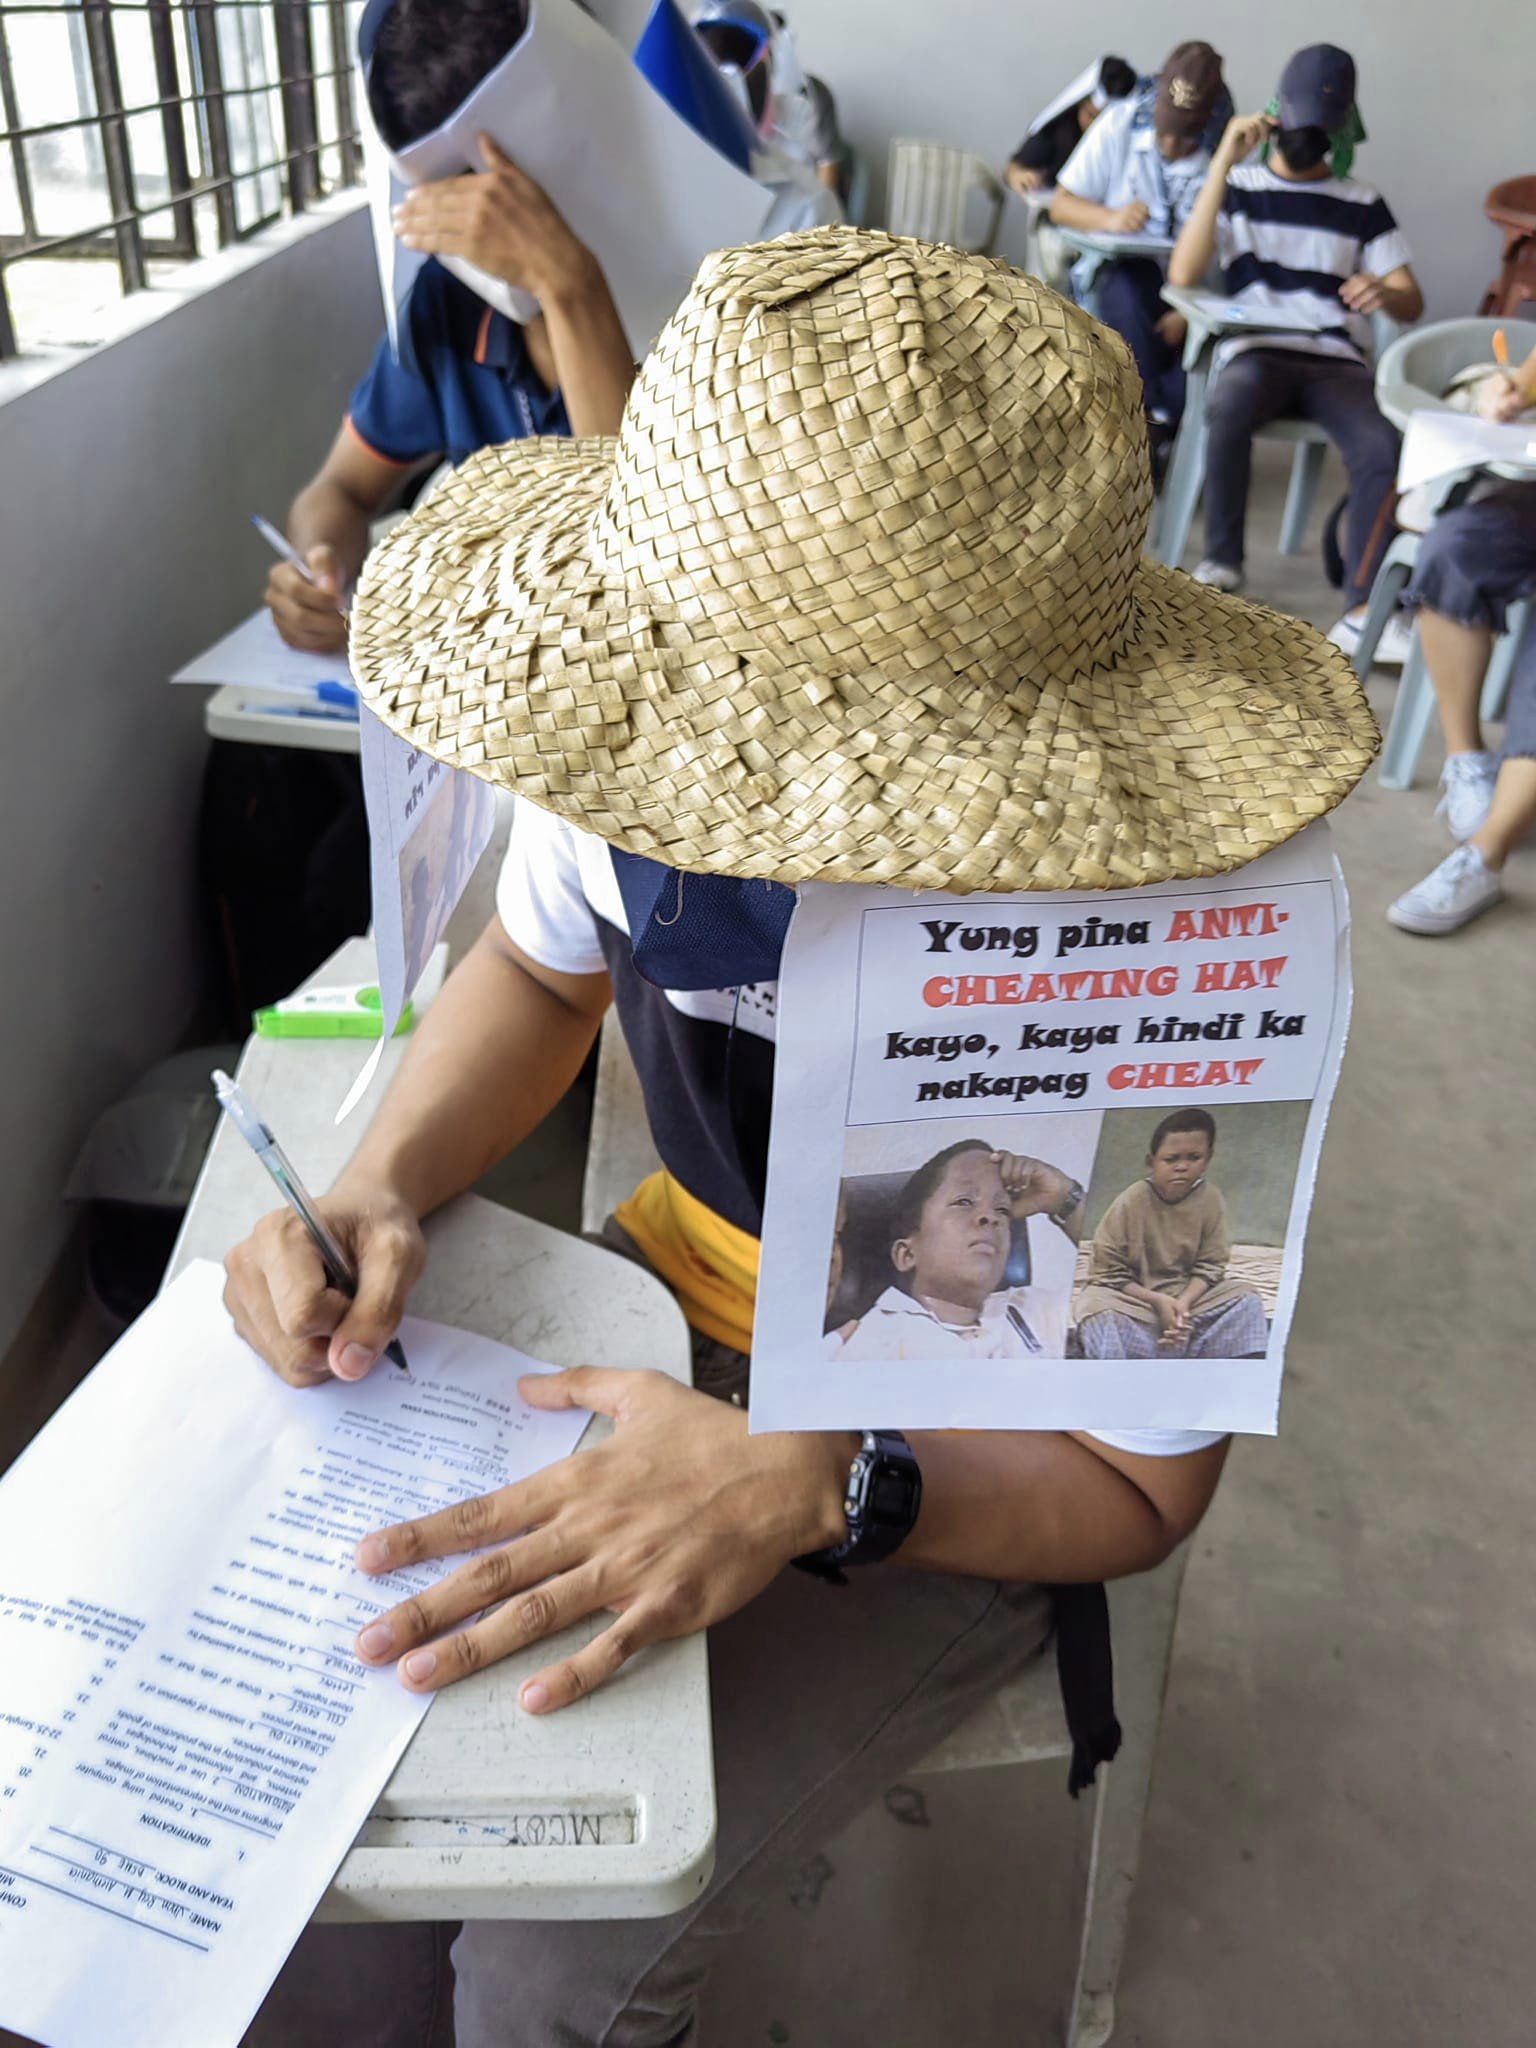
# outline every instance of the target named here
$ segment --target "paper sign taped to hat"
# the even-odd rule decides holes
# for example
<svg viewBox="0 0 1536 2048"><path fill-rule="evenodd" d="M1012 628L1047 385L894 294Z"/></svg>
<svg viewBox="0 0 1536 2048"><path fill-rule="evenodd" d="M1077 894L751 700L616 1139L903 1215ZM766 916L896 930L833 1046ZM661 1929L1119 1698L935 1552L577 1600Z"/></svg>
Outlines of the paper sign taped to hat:
<svg viewBox="0 0 1536 2048"><path fill-rule="evenodd" d="M704 141L649 84L618 41L570 0L535 0L524 37L440 128L390 155L365 120L377 258L391 330L419 263L394 237L389 208L403 187L485 170L477 139L484 132L544 188L570 227L600 261L637 360L681 301L705 254L758 238L774 205L774 194ZM478 290L487 285L500 309L526 320L538 309L526 293L512 297L452 256L441 260Z"/></svg>
<svg viewBox="0 0 1536 2048"><path fill-rule="evenodd" d="M495 790L486 781L432 759L392 733L372 712L360 709L361 762L369 831L373 922L383 1033L335 1116L340 1124L362 1098L377 1071L387 1044L492 835L496 811Z"/></svg>
<svg viewBox="0 0 1536 2048"><path fill-rule="evenodd" d="M812 884L802 888L781 964L774 1106L753 1355L752 1428L1197 1429L1273 1433L1319 1149L1343 1050L1350 999L1347 896L1322 823L1265 857L1226 876L1128 891L964 896Z"/></svg>

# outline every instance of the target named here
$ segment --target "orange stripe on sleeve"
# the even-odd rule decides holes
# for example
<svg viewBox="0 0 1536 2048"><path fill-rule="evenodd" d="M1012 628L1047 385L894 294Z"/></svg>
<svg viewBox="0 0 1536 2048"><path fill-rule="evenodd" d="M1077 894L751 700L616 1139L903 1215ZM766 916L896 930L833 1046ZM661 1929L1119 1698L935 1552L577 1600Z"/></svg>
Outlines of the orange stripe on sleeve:
<svg viewBox="0 0 1536 2048"><path fill-rule="evenodd" d="M390 456L373 446L356 426L349 413L344 419L344 429L362 449L376 460L394 469L403 471L416 468L430 457L424 455L404 460Z"/></svg>

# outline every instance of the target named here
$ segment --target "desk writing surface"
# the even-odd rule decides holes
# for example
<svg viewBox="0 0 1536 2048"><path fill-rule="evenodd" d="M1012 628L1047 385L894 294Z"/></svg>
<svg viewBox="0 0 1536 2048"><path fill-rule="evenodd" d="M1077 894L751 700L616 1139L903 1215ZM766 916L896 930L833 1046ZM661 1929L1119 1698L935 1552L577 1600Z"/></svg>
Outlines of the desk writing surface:
<svg viewBox="0 0 1536 2048"><path fill-rule="evenodd" d="M321 1906L321 1919L640 1917L677 1911L696 1898L712 1867L715 1818L705 1641L698 1636L645 1651L618 1679L579 1704L543 1719L524 1715L517 1704L518 1686L552 1654L547 1642L447 1691L432 1708ZM451 1204L428 1224L430 1262L412 1297L413 1311L513 1344L552 1363L658 1367L688 1378L689 1344L682 1314L661 1283L624 1259L471 1195ZM368 1048L356 1040L250 1040L237 1075L313 1190L321 1192L352 1150L383 1084L339 1131L333 1113ZM272 1184L225 1119L216 1133L169 1268L170 1278L190 1259L221 1257L274 1203ZM371 945L356 939L317 970L316 983L369 979L374 971ZM403 1056L403 1040L385 1053L386 1075ZM571 1631L571 1643L590 1639L602 1622Z"/></svg>
<svg viewBox="0 0 1536 2048"><path fill-rule="evenodd" d="M211 738L359 755L359 726L357 718L295 716L296 699L289 695L265 694L244 686L226 685L214 689L205 703L204 727Z"/></svg>
<svg viewBox="0 0 1536 2048"><path fill-rule="evenodd" d="M1075 229L1056 223L1058 233L1069 246L1088 254L1095 254L1109 258L1121 258L1142 256L1164 263L1174 247L1174 238L1147 234L1126 235Z"/></svg>

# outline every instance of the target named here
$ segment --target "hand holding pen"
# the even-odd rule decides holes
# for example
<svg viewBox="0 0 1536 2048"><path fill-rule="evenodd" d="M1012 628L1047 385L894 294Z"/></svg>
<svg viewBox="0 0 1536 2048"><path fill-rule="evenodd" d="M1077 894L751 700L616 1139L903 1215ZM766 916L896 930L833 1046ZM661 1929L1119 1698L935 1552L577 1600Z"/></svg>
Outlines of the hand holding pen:
<svg viewBox="0 0 1536 2048"><path fill-rule="evenodd" d="M292 1385L316 1385L330 1378L361 1379L383 1355L403 1370L407 1360L395 1332L408 1292L425 1263L425 1248L415 1216L349 1211L332 1196L322 1213L268 1127L229 1076L219 1071L212 1077L220 1103L281 1194L285 1207L263 1218L253 1233L228 1255L225 1300L240 1334Z"/></svg>
<svg viewBox="0 0 1536 2048"><path fill-rule="evenodd" d="M272 523L259 515L252 515L252 525L280 560L268 577L266 601L281 636L291 646L307 652L328 653L344 651L348 642L344 576L339 558L331 547L320 543L302 554Z"/></svg>

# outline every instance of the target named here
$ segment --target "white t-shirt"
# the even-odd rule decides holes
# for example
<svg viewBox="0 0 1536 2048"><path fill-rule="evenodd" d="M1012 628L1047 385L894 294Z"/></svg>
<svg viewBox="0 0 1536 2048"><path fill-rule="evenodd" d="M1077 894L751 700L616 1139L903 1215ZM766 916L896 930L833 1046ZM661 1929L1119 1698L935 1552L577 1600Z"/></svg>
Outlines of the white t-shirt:
<svg viewBox="0 0 1536 2048"><path fill-rule="evenodd" d="M833 1355L837 1361L881 1360L1010 1359L1027 1360L1037 1357L1060 1359L1064 1355L1067 1330L1066 1301L1030 1285L1001 1289L987 1297L978 1320L966 1326L943 1322L921 1301L893 1284L873 1303Z"/></svg>
<svg viewBox="0 0 1536 2048"><path fill-rule="evenodd" d="M1077 197L1115 210L1138 199L1148 207L1147 234L1174 237L1192 210L1210 164L1209 152L1202 149L1176 161L1165 160L1157 148L1156 136L1149 120L1137 120L1141 101L1136 96L1110 104L1089 127L1059 174L1057 186Z"/></svg>
<svg viewBox="0 0 1536 2048"><path fill-rule="evenodd" d="M519 797L510 841L497 885L497 913L509 938L532 958L556 972L580 975L603 971L608 964L600 934L602 926L624 934L629 928L608 845ZM740 990L665 990L663 999L681 1013L717 1028L743 1030L770 1041L775 1035L777 983L767 983ZM1085 1433L1110 1447L1150 1456L1182 1455L1223 1440L1221 1432L1154 1430L1120 1432L1097 1430ZM998 1316L1010 1331L1017 1329L1006 1312L1012 1303L1041 1341L1041 1355L1061 1357L1066 1333L1049 1318L1065 1314L1029 1288L1002 1290L986 1304L999 1303ZM929 1338L946 1327L899 1290L891 1289L875 1306L882 1311L893 1301L927 1319ZM686 1033L652 1049L656 1057L685 1057ZM961 1351L960 1356L1013 1356L1013 1351Z"/></svg>

